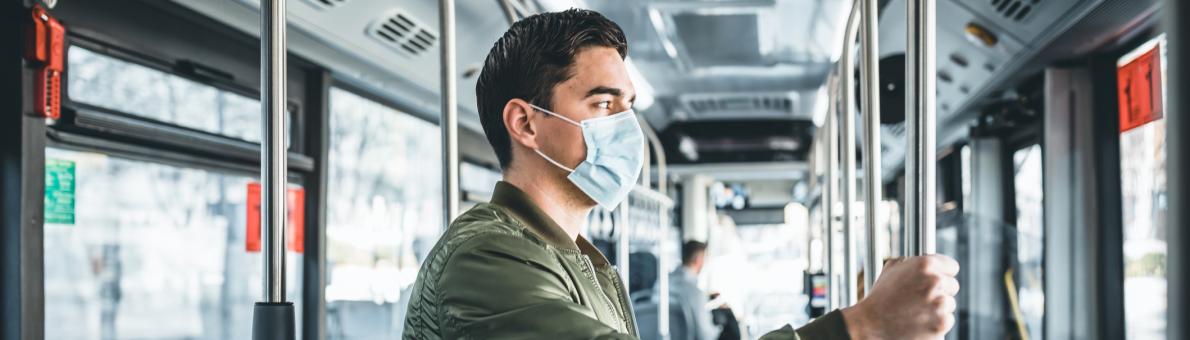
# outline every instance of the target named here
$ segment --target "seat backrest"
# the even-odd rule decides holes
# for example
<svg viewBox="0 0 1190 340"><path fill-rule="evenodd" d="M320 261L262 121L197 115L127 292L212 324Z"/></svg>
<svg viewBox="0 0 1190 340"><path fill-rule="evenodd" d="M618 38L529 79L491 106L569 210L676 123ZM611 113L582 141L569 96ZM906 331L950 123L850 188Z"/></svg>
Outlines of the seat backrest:
<svg viewBox="0 0 1190 340"><path fill-rule="evenodd" d="M641 340L651 340L660 339L659 328L659 306L656 300L649 299L643 299L633 305ZM671 340L694 340L697 333L687 328L693 326L693 314L679 303L671 302L668 310L669 318L669 332Z"/></svg>
<svg viewBox="0 0 1190 340"><path fill-rule="evenodd" d="M654 301L646 300L634 304L634 313L636 317L637 326L641 340L655 340L660 339L659 328L658 304Z"/></svg>
<svg viewBox="0 0 1190 340"><path fill-rule="evenodd" d="M693 321L694 316L692 312L688 307L678 303L670 303L669 310L669 332L671 340L696 340L698 331L690 328L695 324Z"/></svg>

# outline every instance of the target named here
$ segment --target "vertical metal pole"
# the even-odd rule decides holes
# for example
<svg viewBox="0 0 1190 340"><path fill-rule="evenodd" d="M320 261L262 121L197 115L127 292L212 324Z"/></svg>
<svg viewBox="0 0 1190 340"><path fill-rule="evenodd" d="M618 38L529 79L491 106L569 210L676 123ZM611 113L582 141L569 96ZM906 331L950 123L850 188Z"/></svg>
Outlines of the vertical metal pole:
<svg viewBox="0 0 1190 340"><path fill-rule="evenodd" d="M846 286L843 305L849 306L858 301L858 278L856 265L857 253L854 231L852 227L854 220L855 185L856 179L855 169L856 165L855 154L856 149L854 113L852 103L854 97L854 89L852 83L854 68L852 53L852 46L854 42L854 30L852 26L857 20L853 10L846 23L844 50L840 58L839 93L841 97L837 108L838 113L841 117L841 144L840 155L842 163L842 178L843 182L841 186L843 247L844 251L844 272L845 278L843 282Z"/></svg>
<svg viewBox="0 0 1190 340"><path fill-rule="evenodd" d="M261 175L262 181L261 223L264 234L264 302L275 303L285 301L285 285L284 230L286 214L286 126L285 122L286 114L286 26L285 0L267 0L261 2L262 34L261 101L263 112L262 128L263 136Z"/></svg>
<svg viewBox="0 0 1190 340"><path fill-rule="evenodd" d="M670 228L669 223L669 212L672 206L667 207L665 204L661 204L659 222L662 229L660 233L661 245L658 257L659 275L658 286L659 302L658 309L659 331L660 339L664 340L669 338L669 287L668 274L669 264L667 253L664 248L665 241L668 241ZM659 181L659 192L668 197L666 193L666 185L664 181ZM659 178L665 178L664 171L659 166Z"/></svg>
<svg viewBox="0 0 1190 340"><path fill-rule="evenodd" d="M1185 103L1180 100L1190 93L1190 70L1183 61L1187 60L1190 43L1190 23L1185 21L1186 15L1190 15L1190 2L1170 0L1165 2L1166 9L1165 23L1168 34L1169 72L1169 107L1167 111L1166 155L1167 159L1166 166L1168 205L1171 209L1167 211L1168 253L1167 287L1176 287L1168 290L1167 339L1190 339L1190 291L1185 288L1190 281L1190 231L1185 228L1190 224L1185 207L1190 206L1186 200L1188 191L1186 178L1187 168L1186 134L1172 131L1186 131L1187 125Z"/></svg>
<svg viewBox="0 0 1190 340"><path fill-rule="evenodd" d="M286 0L261 0L261 95L262 119L261 176L262 184L261 223L264 235L263 240L263 302L255 303L253 311L252 338L256 340L293 340L296 336L295 314L293 304L285 301L285 271L284 234L286 222L287 143L286 109Z"/></svg>
<svg viewBox="0 0 1190 340"><path fill-rule="evenodd" d="M835 171L838 167L836 119L834 103L838 101L837 95L832 95L825 124L826 128L825 140L826 146L826 176L825 195L826 214L825 218L827 259L826 271L828 276L828 310L839 307L838 301L840 290L836 279L834 252L834 228L836 189L838 182ZM834 83L828 81L828 85L833 87Z"/></svg>
<svg viewBox="0 0 1190 340"><path fill-rule="evenodd" d="M672 208L672 203L658 202L659 208L659 224L661 228L659 239L658 269L659 273L658 288L659 299L658 314L660 339L665 340L669 338L669 308L668 257L664 247L665 242L669 239L669 233L670 229L669 214ZM654 130L642 116L640 120L643 129L657 160L657 171L658 181L657 192L668 199L668 184L666 155L662 143ZM647 177L646 182L652 180Z"/></svg>
<svg viewBox="0 0 1190 340"><path fill-rule="evenodd" d="M458 201L459 187L458 165L459 161L457 132L458 128L457 119L456 57L455 34L455 0L440 0L441 64L441 87L442 109L440 122L443 158L442 162L443 204L443 224L448 225L458 213L459 207Z"/></svg>
<svg viewBox="0 0 1190 340"><path fill-rule="evenodd" d="M908 255L932 254L935 250L935 221L936 147L935 143L936 115L936 0L907 0L907 64L906 109L909 145L906 164L906 222L904 226L910 233Z"/></svg>
<svg viewBox="0 0 1190 340"><path fill-rule="evenodd" d="M881 187L882 182L881 159L879 75L878 20L877 0L862 0L862 7L859 11L862 18L860 26L864 28L861 37L861 106L863 125L864 193L866 238L865 285L865 292L870 292L881 269L883 256L879 255L877 245L879 208L882 200ZM856 28L849 25L849 29Z"/></svg>

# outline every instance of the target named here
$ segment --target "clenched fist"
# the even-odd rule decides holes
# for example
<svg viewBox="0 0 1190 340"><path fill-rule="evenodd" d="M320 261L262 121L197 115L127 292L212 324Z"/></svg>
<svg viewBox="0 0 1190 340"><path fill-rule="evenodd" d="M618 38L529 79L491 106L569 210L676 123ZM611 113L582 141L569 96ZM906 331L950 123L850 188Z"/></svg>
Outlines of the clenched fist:
<svg viewBox="0 0 1190 340"><path fill-rule="evenodd" d="M941 255L928 255L916 257L892 259L886 262L883 271L869 294L857 304L842 311L848 331L853 339L940 339L953 327L956 304L954 297L960 288L955 276L959 270L959 264L951 258Z"/></svg>

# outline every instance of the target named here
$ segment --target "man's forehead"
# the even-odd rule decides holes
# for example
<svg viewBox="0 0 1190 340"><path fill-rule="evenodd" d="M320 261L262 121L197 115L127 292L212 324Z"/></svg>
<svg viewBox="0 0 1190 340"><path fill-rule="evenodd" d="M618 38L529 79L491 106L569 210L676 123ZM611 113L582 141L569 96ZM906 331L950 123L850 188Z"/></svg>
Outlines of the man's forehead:
<svg viewBox="0 0 1190 340"><path fill-rule="evenodd" d="M615 49L604 47L587 48L577 54L573 66L573 75L567 82L573 90L585 92L601 89L615 89L621 91L621 95L634 95L634 88L628 75L626 66ZM601 93L610 91L597 91Z"/></svg>

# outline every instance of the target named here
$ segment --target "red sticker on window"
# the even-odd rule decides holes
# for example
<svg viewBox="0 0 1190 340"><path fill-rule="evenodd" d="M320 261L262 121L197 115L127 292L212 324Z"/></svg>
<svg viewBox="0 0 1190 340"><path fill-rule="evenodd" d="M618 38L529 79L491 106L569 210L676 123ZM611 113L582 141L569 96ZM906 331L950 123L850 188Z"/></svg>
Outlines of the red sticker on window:
<svg viewBox="0 0 1190 340"><path fill-rule="evenodd" d="M249 183L247 190L247 204L246 239L246 252L261 252L261 185L258 183Z"/></svg>
<svg viewBox="0 0 1190 340"><path fill-rule="evenodd" d="M289 250L301 254L304 250L304 188L288 188L287 193L287 204L286 245ZM261 235L261 184L253 182L248 184L247 193L246 252L260 252L262 248Z"/></svg>
<svg viewBox="0 0 1190 340"><path fill-rule="evenodd" d="M287 234L289 250L298 253L302 253L304 249L304 189L300 188L289 188L287 197L288 215Z"/></svg>
<svg viewBox="0 0 1190 340"><path fill-rule="evenodd" d="M1118 67L1118 87L1120 132L1127 131L1163 117L1162 84L1162 77L1160 45L1154 45L1151 50L1122 66Z"/></svg>

